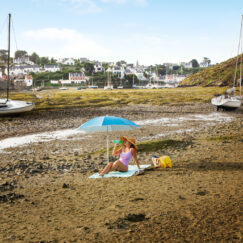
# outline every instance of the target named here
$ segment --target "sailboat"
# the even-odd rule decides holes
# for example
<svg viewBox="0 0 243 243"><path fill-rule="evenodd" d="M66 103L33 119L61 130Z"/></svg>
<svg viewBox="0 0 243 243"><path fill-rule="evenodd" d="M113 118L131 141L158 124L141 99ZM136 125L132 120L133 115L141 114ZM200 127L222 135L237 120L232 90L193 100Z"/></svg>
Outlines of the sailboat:
<svg viewBox="0 0 243 243"><path fill-rule="evenodd" d="M113 90L113 86L110 82L110 76L108 71L108 73L107 86L104 86L104 90Z"/></svg>
<svg viewBox="0 0 243 243"><path fill-rule="evenodd" d="M242 31L243 19L243 15L242 15L240 31L240 35L239 40L238 49L236 61L235 70L234 80L233 87L227 90L225 94L217 96L211 99L211 103L216 106L217 106L217 110L221 109L228 110L232 109L230 110L236 109L240 107L242 102L241 90L242 76ZM234 94L235 88L237 84L237 72L239 61L240 63L240 76L239 80L240 94L239 96L235 96Z"/></svg>
<svg viewBox="0 0 243 243"><path fill-rule="evenodd" d="M92 73L92 85L88 86L88 88L93 89L97 89L99 87L93 84L93 71Z"/></svg>
<svg viewBox="0 0 243 243"><path fill-rule="evenodd" d="M11 18L11 14L9 14L8 34L8 56L7 75L7 88L6 93L7 91L7 95L6 99L0 99L0 115L4 115L20 113L30 111L35 107L35 104L34 103L18 100L10 100L9 98L9 94L10 76L9 72L10 66L10 36Z"/></svg>

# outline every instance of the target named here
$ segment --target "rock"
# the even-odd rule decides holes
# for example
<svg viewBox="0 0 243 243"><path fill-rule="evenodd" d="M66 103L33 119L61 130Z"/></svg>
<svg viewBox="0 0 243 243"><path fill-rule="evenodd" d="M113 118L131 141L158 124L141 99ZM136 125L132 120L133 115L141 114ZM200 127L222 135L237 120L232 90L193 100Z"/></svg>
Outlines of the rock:
<svg viewBox="0 0 243 243"><path fill-rule="evenodd" d="M64 183L62 187L63 188L69 188L69 184Z"/></svg>

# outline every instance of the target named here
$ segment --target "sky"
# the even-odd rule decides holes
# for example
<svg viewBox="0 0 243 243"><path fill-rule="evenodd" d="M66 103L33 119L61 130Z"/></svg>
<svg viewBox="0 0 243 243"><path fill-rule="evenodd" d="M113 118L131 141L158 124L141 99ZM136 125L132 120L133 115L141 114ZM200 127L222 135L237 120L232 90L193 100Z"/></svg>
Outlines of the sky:
<svg viewBox="0 0 243 243"><path fill-rule="evenodd" d="M115 61L124 60L130 63L134 63L138 60L139 64L149 65L160 64L167 62L177 63L182 62L188 62L193 59L200 61L205 57L210 58L213 64L224 61L236 55L240 29L241 16L243 12L243 0L237 0L119 0L0 0L0 49L7 49L7 17L10 12L12 16L13 28L11 41L12 55L16 49L25 50L30 54L36 51L37 55L58 58L71 57L78 58L85 57L91 60L108 61Z"/></svg>

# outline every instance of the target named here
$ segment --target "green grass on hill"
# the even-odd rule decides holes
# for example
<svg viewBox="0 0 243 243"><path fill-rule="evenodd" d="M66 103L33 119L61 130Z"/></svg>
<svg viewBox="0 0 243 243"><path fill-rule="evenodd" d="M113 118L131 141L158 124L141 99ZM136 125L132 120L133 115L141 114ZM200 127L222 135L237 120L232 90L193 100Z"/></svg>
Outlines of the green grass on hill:
<svg viewBox="0 0 243 243"><path fill-rule="evenodd" d="M180 86L232 86L234 81L234 76L236 61L236 57L235 57L226 61L208 68L207 68L192 75L187 78L180 83ZM239 80L240 69L240 66L238 66L237 72L237 76ZM243 58L243 53L242 55L238 58ZM242 66L242 74L243 72L243 64Z"/></svg>

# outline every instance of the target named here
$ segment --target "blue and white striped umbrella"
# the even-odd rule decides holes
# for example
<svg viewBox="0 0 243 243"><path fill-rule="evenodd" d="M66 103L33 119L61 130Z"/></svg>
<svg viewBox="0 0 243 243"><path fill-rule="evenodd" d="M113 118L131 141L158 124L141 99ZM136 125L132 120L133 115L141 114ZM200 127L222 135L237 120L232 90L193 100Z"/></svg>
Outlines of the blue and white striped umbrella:
<svg viewBox="0 0 243 243"><path fill-rule="evenodd" d="M79 127L77 130L79 130L87 132L107 132L107 160L109 163L109 147L108 132L126 130L131 130L137 127L139 127L140 126L131 121L123 118L112 116L99 116L101 117L97 117L88 121Z"/></svg>

